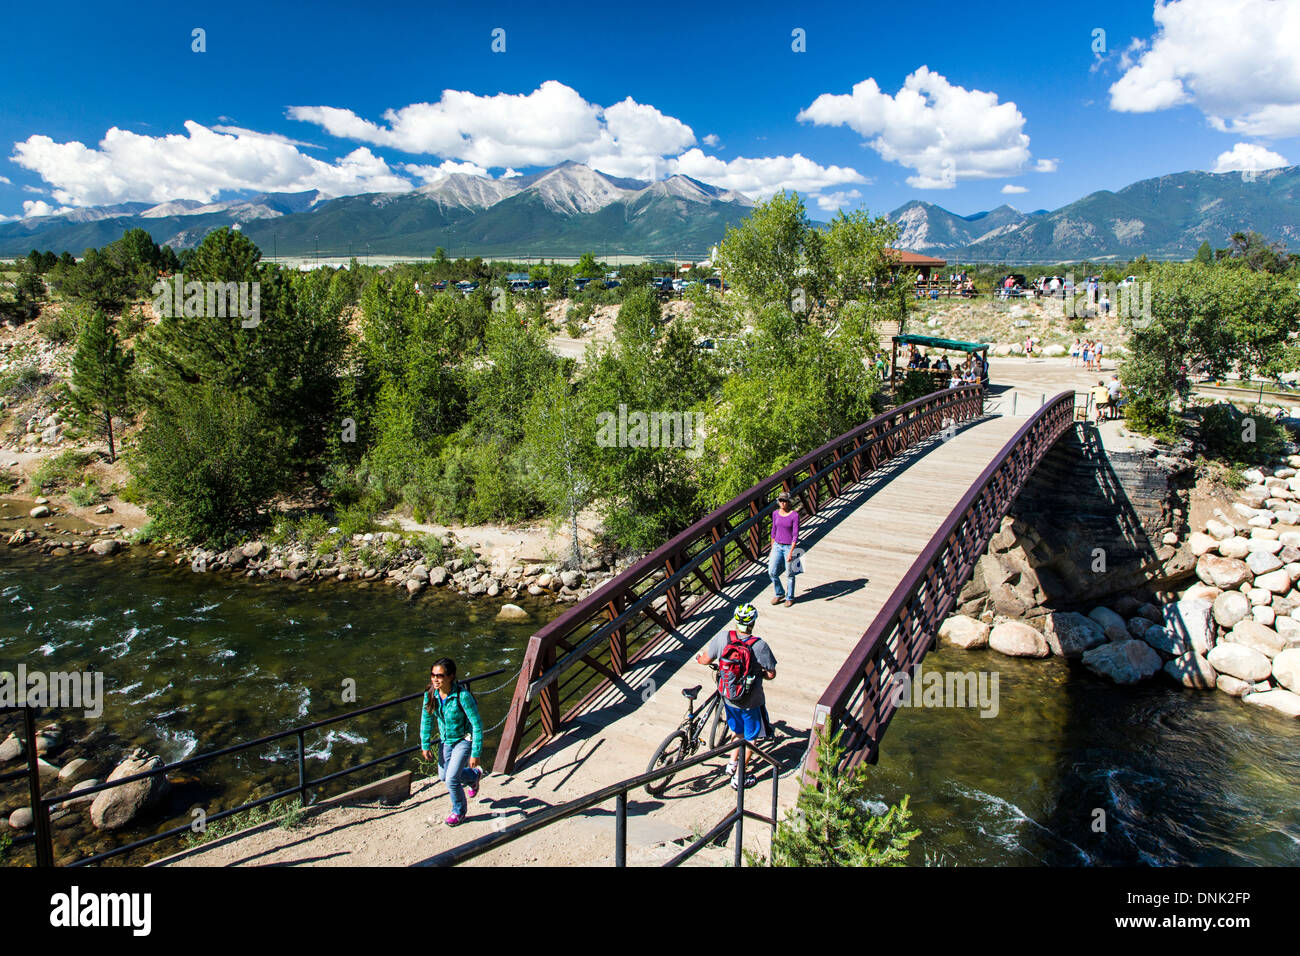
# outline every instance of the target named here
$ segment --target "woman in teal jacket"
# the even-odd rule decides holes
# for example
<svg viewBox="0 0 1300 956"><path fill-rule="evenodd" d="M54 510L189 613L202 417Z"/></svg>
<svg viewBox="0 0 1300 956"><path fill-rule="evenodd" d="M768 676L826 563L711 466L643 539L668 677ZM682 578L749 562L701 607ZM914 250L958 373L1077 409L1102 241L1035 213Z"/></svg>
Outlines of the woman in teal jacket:
<svg viewBox="0 0 1300 956"><path fill-rule="evenodd" d="M455 680L456 666L452 659L442 658L432 664L430 685L424 696L421 724L421 747L425 760L433 759L432 745L435 722L440 745L438 757L440 779L446 781L453 811L444 819L448 826L458 825L465 817L467 809L466 793L473 798L480 791L483 771L479 766L483 733L476 703L469 689Z"/></svg>

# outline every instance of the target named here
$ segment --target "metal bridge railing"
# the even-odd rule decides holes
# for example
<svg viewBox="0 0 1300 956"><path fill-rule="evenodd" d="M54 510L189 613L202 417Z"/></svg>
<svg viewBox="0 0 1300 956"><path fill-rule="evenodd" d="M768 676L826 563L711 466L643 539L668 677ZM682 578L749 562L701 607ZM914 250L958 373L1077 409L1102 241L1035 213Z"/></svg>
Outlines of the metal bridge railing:
<svg viewBox="0 0 1300 956"><path fill-rule="evenodd" d="M529 755L556 736L611 685L619 685L631 665L652 653L710 598L763 559L770 546L770 516L776 508L776 495L783 490L799 497L802 518L811 517L854 484L927 437L983 415L984 390L978 386L964 386L927 395L877 417L836 438L744 492L692 525L535 633L528 643L493 770L512 774L518 760Z"/></svg>
<svg viewBox="0 0 1300 956"><path fill-rule="evenodd" d="M302 807L307 807L310 789L419 752L421 747L414 745L317 778L309 778L306 769L306 733L354 719L362 715L402 705L421 698L426 691L417 692L194 757L77 791L78 799L141 780L196 767L218 758L262 747L290 738L296 738L298 785L207 816L205 821L209 823L297 794ZM36 717L41 708L21 706L2 710L22 710L28 766L26 770L12 771L0 776L0 783L28 776L34 827L33 832L15 837L11 846L18 847L35 841L38 866L54 866L50 813L51 807L68 799L69 795L43 796L36 750ZM187 823L73 862L69 866L93 865L160 841L192 832L192 823ZM462 679L460 683L467 684L505 673L506 668Z"/></svg>
<svg viewBox="0 0 1300 956"><path fill-rule="evenodd" d="M912 674L924 655L936 645L939 625L952 611L961 588L1029 476L1043 456L1073 423L1074 391L1059 393L1028 419L974 483L915 560L817 702L809 748L803 762L805 778L817 770L817 735L843 733L846 767L864 760L875 763L883 733L899 706L892 683L899 674Z"/></svg>

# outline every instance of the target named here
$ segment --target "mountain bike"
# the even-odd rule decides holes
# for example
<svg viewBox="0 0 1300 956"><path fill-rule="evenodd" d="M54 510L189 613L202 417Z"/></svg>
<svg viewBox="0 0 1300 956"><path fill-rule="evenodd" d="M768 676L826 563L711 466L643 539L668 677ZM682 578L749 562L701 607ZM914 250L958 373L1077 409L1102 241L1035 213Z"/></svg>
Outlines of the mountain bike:
<svg viewBox="0 0 1300 956"><path fill-rule="evenodd" d="M647 773L687 760L700 750L706 727L708 727L708 749L713 749L721 745L728 736L728 728L723 712L721 693L715 689L699 710L695 710L695 702L703 686L698 686L682 689L682 694L687 700L687 713L677 729L667 736L657 749L647 768ZM667 789L674 775L670 774L646 785L646 791L652 796L659 796ZM716 665L709 665L713 671L717 670Z"/></svg>

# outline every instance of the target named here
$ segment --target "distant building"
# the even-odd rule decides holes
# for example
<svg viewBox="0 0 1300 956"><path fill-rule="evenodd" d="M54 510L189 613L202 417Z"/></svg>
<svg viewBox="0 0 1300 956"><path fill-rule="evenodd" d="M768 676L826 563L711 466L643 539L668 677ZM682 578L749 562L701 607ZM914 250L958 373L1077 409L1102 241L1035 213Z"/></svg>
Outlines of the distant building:
<svg viewBox="0 0 1300 956"><path fill-rule="evenodd" d="M884 253L894 261L893 271L896 273L902 270L915 270L928 282L931 278L932 270L943 269L947 264L946 260L928 256L905 250L886 248Z"/></svg>

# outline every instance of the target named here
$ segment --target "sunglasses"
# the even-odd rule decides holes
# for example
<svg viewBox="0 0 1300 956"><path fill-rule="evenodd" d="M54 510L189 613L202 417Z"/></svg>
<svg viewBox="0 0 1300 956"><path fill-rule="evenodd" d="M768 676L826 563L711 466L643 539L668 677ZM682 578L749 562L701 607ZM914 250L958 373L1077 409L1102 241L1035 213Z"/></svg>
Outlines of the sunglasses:
<svg viewBox="0 0 1300 956"><path fill-rule="evenodd" d="M444 678L449 676L442 672L431 672L431 677L436 678Z"/></svg>

